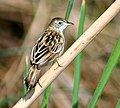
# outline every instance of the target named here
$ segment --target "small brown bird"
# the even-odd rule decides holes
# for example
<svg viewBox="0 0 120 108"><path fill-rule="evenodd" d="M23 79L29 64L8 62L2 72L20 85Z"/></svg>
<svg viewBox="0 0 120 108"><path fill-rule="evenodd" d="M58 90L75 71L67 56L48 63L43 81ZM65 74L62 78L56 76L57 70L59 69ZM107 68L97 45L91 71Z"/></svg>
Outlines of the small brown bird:
<svg viewBox="0 0 120 108"><path fill-rule="evenodd" d="M51 62L57 58L63 53L65 40L63 32L66 28L67 26L72 25L74 24L70 22L67 22L65 19L57 17L55 18L53 18L48 27L45 31L38 39L32 49L31 56L30 60L31 66L29 70L29 72L25 80L25 83L28 90L30 90L35 87L37 83L41 86L39 83L40 73L40 67L41 67Z"/></svg>

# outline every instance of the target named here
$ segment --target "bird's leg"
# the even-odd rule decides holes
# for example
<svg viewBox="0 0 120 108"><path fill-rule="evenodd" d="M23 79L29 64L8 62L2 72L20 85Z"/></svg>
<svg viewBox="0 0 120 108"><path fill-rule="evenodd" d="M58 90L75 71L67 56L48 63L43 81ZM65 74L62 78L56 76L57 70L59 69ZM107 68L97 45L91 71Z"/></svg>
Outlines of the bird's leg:
<svg viewBox="0 0 120 108"><path fill-rule="evenodd" d="M39 81L40 77L39 75L37 82L42 89L42 86ZM40 72L39 65L37 65L37 66L37 70L39 70Z"/></svg>
<svg viewBox="0 0 120 108"><path fill-rule="evenodd" d="M56 58L56 61L59 67L64 67L60 65L58 61L59 58Z"/></svg>
<svg viewBox="0 0 120 108"><path fill-rule="evenodd" d="M42 86L38 80L39 87L40 86L42 89Z"/></svg>

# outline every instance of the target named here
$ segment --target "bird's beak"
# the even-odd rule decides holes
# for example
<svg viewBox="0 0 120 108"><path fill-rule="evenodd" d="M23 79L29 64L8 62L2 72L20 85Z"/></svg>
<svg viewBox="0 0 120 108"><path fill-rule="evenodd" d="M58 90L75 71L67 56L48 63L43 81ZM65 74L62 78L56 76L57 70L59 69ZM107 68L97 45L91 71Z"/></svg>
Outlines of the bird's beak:
<svg viewBox="0 0 120 108"><path fill-rule="evenodd" d="M73 25L75 24L71 22L67 22L67 25Z"/></svg>

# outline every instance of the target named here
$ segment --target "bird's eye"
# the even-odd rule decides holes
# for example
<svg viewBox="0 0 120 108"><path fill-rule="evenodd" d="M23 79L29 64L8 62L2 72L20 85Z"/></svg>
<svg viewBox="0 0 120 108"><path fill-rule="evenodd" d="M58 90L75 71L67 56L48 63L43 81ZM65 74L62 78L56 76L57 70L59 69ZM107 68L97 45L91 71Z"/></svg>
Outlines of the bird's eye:
<svg viewBox="0 0 120 108"><path fill-rule="evenodd" d="M59 22L59 25L63 24L61 23L63 22Z"/></svg>

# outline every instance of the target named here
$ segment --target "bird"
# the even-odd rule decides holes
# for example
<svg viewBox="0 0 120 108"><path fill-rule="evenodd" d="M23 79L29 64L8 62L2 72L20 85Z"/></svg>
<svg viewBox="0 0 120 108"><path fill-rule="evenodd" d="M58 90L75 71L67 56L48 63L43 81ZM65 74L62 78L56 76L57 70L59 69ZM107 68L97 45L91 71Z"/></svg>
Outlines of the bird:
<svg viewBox="0 0 120 108"><path fill-rule="evenodd" d="M43 66L44 66L49 63L53 62L55 59L60 67L61 66L57 60L57 58L59 58L62 54L64 50L65 39L64 36L64 30L70 25L75 25L71 22L69 22L64 19L65 18L56 17L54 18L53 18L44 32L40 36L35 43L32 49L30 59L30 66L28 74L24 81L25 84L28 90L30 90L35 87L37 83L42 87L40 83L39 82L41 69L39 69Z"/></svg>

